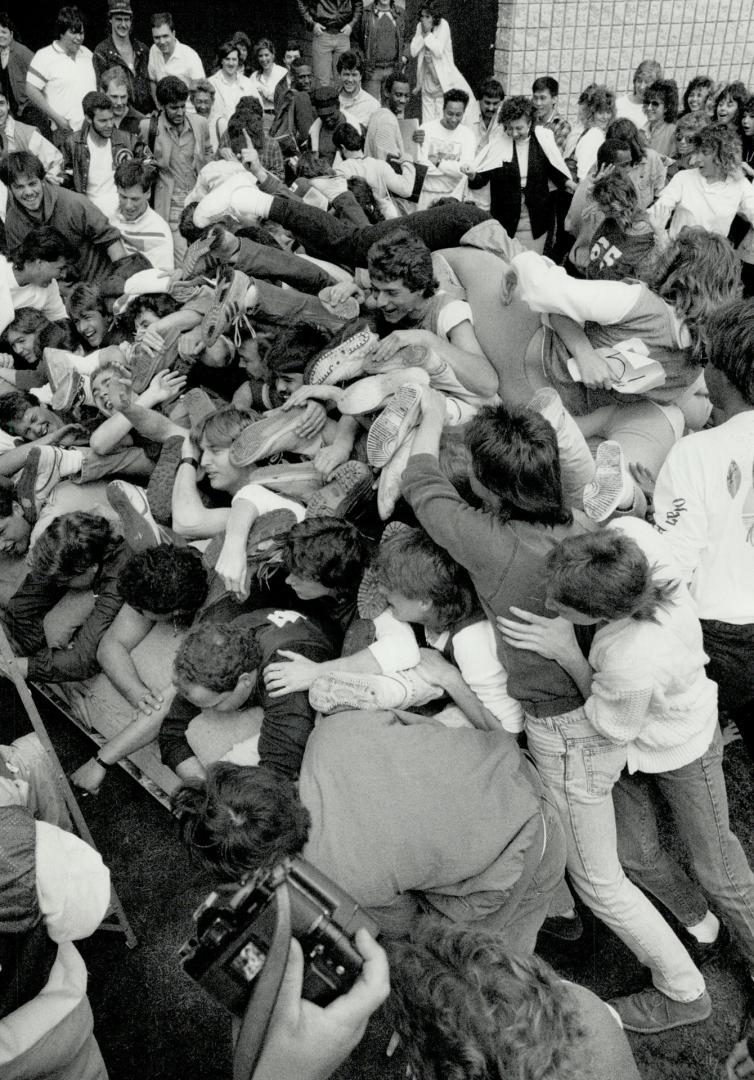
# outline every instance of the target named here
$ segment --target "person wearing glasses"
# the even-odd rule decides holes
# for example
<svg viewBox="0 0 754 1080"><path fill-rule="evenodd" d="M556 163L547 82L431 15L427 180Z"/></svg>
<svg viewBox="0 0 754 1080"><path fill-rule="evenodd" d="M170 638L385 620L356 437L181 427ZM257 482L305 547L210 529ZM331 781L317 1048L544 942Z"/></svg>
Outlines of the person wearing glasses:
<svg viewBox="0 0 754 1080"><path fill-rule="evenodd" d="M647 133L650 147L665 157L672 158L675 154L675 124L678 114L678 90L675 81L658 79L645 91L644 111L647 118Z"/></svg>

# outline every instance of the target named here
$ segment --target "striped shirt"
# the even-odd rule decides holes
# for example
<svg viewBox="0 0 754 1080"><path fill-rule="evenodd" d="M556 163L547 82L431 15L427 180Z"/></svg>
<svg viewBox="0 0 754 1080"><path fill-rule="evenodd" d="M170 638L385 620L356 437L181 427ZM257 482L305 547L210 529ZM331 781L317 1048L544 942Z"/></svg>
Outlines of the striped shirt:
<svg viewBox="0 0 754 1080"><path fill-rule="evenodd" d="M168 224L152 207L148 207L137 220L127 221L118 210L113 220L120 234L129 255L139 252L145 256L155 268L171 272L174 268L174 251L172 235Z"/></svg>
<svg viewBox="0 0 754 1080"><path fill-rule="evenodd" d="M50 46L40 49L32 58L27 74L28 85L37 89L42 93L53 110L65 118L74 131L78 131L83 123L82 100L86 93L96 90L96 78L90 50L84 46L80 47L74 59L54 41Z"/></svg>

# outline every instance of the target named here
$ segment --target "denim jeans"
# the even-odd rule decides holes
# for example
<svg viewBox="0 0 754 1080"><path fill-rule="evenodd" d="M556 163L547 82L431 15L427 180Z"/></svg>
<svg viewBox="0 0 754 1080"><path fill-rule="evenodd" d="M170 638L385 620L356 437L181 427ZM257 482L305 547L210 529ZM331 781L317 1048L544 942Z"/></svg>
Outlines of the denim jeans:
<svg viewBox="0 0 754 1080"><path fill-rule="evenodd" d="M702 619L702 625L704 648L710 659L707 669L707 676L719 685L719 705L736 723L750 755L754 759L754 725L751 720L754 707L754 624L732 624L717 620Z"/></svg>
<svg viewBox="0 0 754 1080"><path fill-rule="evenodd" d="M312 33L312 68L314 87L323 86L339 82L336 67L339 57L351 47L350 36L339 32L331 32L325 31L320 34Z"/></svg>
<svg viewBox="0 0 754 1080"><path fill-rule="evenodd" d="M704 980L684 947L654 906L626 876L618 859L616 825L612 799L612 790L625 764L626 750L597 735L581 709L558 716L546 718L525 717L528 744L541 778L558 808L565 830L567 846L567 865L572 885L591 910L623 940L641 962L650 968L654 985L669 997L685 1002L697 999L705 989Z"/></svg>
<svg viewBox="0 0 754 1080"><path fill-rule="evenodd" d="M634 876L643 885L646 866L654 856L657 844L657 829L654 814L639 812L651 797L651 787L656 787L669 804L676 832L687 848L698 881L717 909L731 925L750 969L754 974L754 876L738 839L730 830L726 788L722 768L723 750L720 729L716 728L715 736L706 752L699 758L682 768L645 777L635 789L634 799L627 806L629 813L620 819L620 828L631 841L634 853L639 852L643 859L634 871ZM649 866L649 881L654 872ZM652 892L652 884L645 885Z"/></svg>

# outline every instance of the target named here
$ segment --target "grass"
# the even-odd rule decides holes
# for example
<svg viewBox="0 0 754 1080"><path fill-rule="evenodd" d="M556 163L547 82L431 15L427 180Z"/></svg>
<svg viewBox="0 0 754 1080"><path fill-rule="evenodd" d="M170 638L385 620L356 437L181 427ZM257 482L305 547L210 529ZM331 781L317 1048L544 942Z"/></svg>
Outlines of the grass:
<svg viewBox="0 0 754 1080"><path fill-rule="evenodd" d="M121 934L99 932L80 946L90 972L89 994L95 1017L95 1028L112 1080L228 1080L231 1074L229 1015L181 972L175 953L191 928L191 913L212 886L212 880L191 862L177 839L173 820L149 795L119 769L114 769L97 799L88 801L83 808L93 836L112 872L114 883L140 942L135 950L128 950ZM630 1036L639 1069L646 1080L713 1080L724 1075L722 1064L737 1038L744 1008L745 966L734 948L704 970L713 1002L712 1018L701 1024L650 1037ZM620 941L587 914L585 935L572 952L541 951L563 976L588 986L604 998L646 986L646 973ZM733 825L751 860L754 856L754 806L751 799L752 765L740 741L727 747L725 767ZM351 1059L337 1073L338 1080L397 1080L406 1074L400 1051L391 1061L384 1058L389 1032L379 1015L370 1025L366 1037ZM44 702L39 705L67 773L91 753L90 742Z"/></svg>

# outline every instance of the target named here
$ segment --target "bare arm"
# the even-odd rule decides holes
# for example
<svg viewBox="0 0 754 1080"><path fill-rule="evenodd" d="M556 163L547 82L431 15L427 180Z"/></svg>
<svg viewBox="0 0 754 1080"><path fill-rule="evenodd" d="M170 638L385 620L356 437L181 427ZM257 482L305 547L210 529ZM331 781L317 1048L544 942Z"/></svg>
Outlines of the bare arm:
<svg viewBox="0 0 754 1080"><path fill-rule="evenodd" d="M550 315L550 323L553 330L565 345L578 367L584 385L590 388L611 389L613 377L606 362L593 348L583 328L570 317L562 315Z"/></svg>
<svg viewBox="0 0 754 1080"><path fill-rule="evenodd" d="M72 130L68 121L52 107L50 103L42 92L27 80L26 85L26 91L29 99L34 106L38 108L54 122L58 129L64 132L69 132Z"/></svg>
<svg viewBox="0 0 754 1080"><path fill-rule="evenodd" d="M155 624L126 603L120 611L100 642L97 652L97 659L103 671L119 691L133 707L149 715L159 703L156 695L140 678L132 658L132 651L147 635Z"/></svg>
<svg viewBox="0 0 754 1080"><path fill-rule="evenodd" d="M196 468L187 462L179 465L175 479L172 498L172 511L173 527L178 534L189 539L204 539L224 532L230 512L228 508L209 509L204 506L199 495L196 480ZM183 453L184 458L196 455L196 449L184 430L180 429L185 438Z"/></svg>

